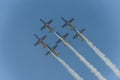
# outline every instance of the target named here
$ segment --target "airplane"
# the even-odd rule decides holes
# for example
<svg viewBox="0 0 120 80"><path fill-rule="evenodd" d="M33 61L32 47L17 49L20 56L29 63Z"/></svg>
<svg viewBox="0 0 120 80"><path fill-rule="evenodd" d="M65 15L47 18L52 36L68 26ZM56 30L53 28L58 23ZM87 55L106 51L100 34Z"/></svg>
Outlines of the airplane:
<svg viewBox="0 0 120 80"><path fill-rule="evenodd" d="M73 25L72 24L72 23L74 19L75 18L72 18L69 20L68 21L62 17L60 18L66 23L61 27L65 28L64 27L68 26L72 29L70 30L75 30L75 26Z"/></svg>
<svg viewBox="0 0 120 80"><path fill-rule="evenodd" d="M58 56L59 54L60 53L56 53L55 50L58 46L57 44L51 48L52 47L48 46L46 47L50 50L45 54L48 55L52 52L53 53L54 53L55 56Z"/></svg>
<svg viewBox="0 0 120 80"><path fill-rule="evenodd" d="M66 42L70 44L70 40L69 42L65 40L66 38L67 37L61 36L57 31L56 34L60 36L61 37L62 37L62 39L66 41ZM60 38L58 41L58 43L62 41ZM68 36L69 34L68 33L64 34ZM57 45L57 42L56 43ZM66 47L66 44L65 45Z"/></svg>
<svg viewBox="0 0 120 80"><path fill-rule="evenodd" d="M50 29L49 30L49 32L51 32L56 28L53 28L49 25L54 21L52 19L50 20L46 23L44 20L40 19L41 23L42 21L44 25L42 25L44 26L39 29L42 30L46 28Z"/></svg>
<svg viewBox="0 0 120 80"><path fill-rule="evenodd" d="M43 42L44 40L47 36L46 35L41 38L39 38L35 33L34 36L39 40L33 45L36 46L41 43L43 47L44 48L48 46L49 45Z"/></svg>
<svg viewBox="0 0 120 80"><path fill-rule="evenodd" d="M62 36L58 33L56 32L58 34L64 39L66 39L69 34L70 33L66 33L66 34ZM56 44L59 44L61 41L61 39L60 39L56 41Z"/></svg>
<svg viewBox="0 0 120 80"><path fill-rule="evenodd" d="M49 45L48 47L49 51L45 54L48 55L50 54L50 51L54 53L55 53L55 49L59 46L57 45L58 44L54 45L51 49ZM57 54L56 53L56 55L57 55Z"/></svg>
<svg viewBox="0 0 120 80"><path fill-rule="evenodd" d="M74 39L75 39L79 37L79 35L82 39L82 41L85 40L81 37L83 36L81 36L77 33L71 38ZM84 27L83 29L78 32L82 33L86 30L85 29Z"/></svg>

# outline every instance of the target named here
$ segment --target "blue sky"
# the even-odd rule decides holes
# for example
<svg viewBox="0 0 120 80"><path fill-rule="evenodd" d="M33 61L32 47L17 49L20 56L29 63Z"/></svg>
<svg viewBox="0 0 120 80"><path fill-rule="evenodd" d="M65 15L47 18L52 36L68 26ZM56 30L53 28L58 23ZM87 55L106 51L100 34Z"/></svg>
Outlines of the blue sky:
<svg viewBox="0 0 120 80"><path fill-rule="evenodd" d="M33 34L36 33L41 37L45 34L50 36L44 41L50 44L52 47L57 39L58 38L51 33L50 35L47 30L40 31L40 28L43 24L38 20L41 18L47 21L52 18L55 21L50 25L56 27L56 31L60 33L61 35L66 33L67 31L70 35L67 41L71 40L71 35L72 37L75 33L68 28L62 29L61 27L64 22L59 17L63 17L69 20L71 17L75 18L74 22L73 23L79 30L83 28L86 28L84 35L91 41L103 52L104 52L107 57L120 69L120 65L119 60L120 54L120 35L119 37L120 31L120 22L119 24L120 18L120 1L118 0L105 0L107 1L101 0L66 0L33 0L35 1L29 0L0 0L0 79L3 80L62 80L74 80L74 79L64 68L55 58L50 55L48 56L43 55L47 52L47 49L42 49L42 47L41 46L35 47L33 45L36 41L36 40ZM71 43L74 47L79 52L92 64L103 74L106 79L114 80L118 80L118 79L115 75L104 63L85 42L80 42L80 39L77 39L71 42ZM71 51L61 43L57 49L55 50L60 53L60 57L64 60L80 75L86 80L98 80L83 63L74 55L72 51Z"/></svg>

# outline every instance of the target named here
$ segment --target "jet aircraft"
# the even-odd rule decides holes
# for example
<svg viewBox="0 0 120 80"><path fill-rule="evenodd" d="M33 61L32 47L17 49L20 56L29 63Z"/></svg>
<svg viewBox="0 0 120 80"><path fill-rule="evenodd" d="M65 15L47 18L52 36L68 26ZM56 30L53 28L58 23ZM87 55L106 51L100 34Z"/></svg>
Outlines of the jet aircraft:
<svg viewBox="0 0 120 80"><path fill-rule="evenodd" d="M69 20L68 21L62 17L60 18L66 23L61 27L65 28L64 27L68 26L72 29L70 30L75 30L75 26L73 25L72 24L73 20L74 22L74 18L72 18Z"/></svg>
<svg viewBox="0 0 120 80"><path fill-rule="evenodd" d="M47 48L50 50L45 54L48 55L52 52L53 53L54 53L55 56L58 56L59 54L60 53L56 53L55 50L58 46L57 44L51 48L48 44Z"/></svg>
<svg viewBox="0 0 120 80"><path fill-rule="evenodd" d="M67 38L65 38L58 33L57 31L56 34L60 36L61 37L63 38L62 39L66 41L66 42L70 44L70 40L69 42L65 40ZM67 32L66 35L69 35ZM58 40L61 42L61 39ZM66 45L65 44L65 46L66 46Z"/></svg>
<svg viewBox="0 0 120 80"><path fill-rule="evenodd" d="M47 36L46 35L41 38L39 38L35 33L34 36L39 40L33 45L36 46L39 44L42 44L43 48L47 47L49 45L43 42L44 40Z"/></svg>
<svg viewBox="0 0 120 80"><path fill-rule="evenodd" d="M52 19L50 20L46 23L44 20L40 19L41 23L42 21L44 25L42 25L44 26L39 29L42 30L46 28L50 29L49 30L49 32L51 32L56 28L53 28L49 25L54 21Z"/></svg>
<svg viewBox="0 0 120 80"><path fill-rule="evenodd" d="M64 39L66 39L69 34L70 33L66 33L66 34L62 36L58 33L56 32L58 34ZM56 42L56 44L59 44L61 41L61 39L58 39Z"/></svg>
<svg viewBox="0 0 120 80"><path fill-rule="evenodd" d="M54 53L55 49L59 46L57 44L55 45L51 48L52 47L48 46L49 51L45 54L48 55L50 54L50 49L52 53L53 51Z"/></svg>
<svg viewBox="0 0 120 80"><path fill-rule="evenodd" d="M85 40L81 37L83 36L81 36L76 32L76 34L71 38L74 39L75 39L79 37L80 36L82 40L82 41ZM85 29L84 27L83 29L78 32L82 33L86 30Z"/></svg>

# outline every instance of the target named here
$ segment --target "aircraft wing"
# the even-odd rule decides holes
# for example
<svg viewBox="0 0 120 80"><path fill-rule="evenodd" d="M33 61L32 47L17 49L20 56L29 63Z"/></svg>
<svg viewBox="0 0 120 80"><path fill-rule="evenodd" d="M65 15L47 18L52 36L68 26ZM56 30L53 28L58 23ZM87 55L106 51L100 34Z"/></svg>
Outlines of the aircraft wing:
<svg viewBox="0 0 120 80"><path fill-rule="evenodd" d="M66 38L69 34L70 33L66 33L63 37L64 38Z"/></svg>
<svg viewBox="0 0 120 80"><path fill-rule="evenodd" d="M34 45L35 46L37 46L39 44L38 40Z"/></svg>
<svg viewBox="0 0 120 80"><path fill-rule="evenodd" d="M46 28L45 24L44 26L39 29L42 30Z"/></svg>
<svg viewBox="0 0 120 80"><path fill-rule="evenodd" d="M48 24L51 24L53 22L52 18L49 22L48 20Z"/></svg>
<svg viewBox="0 0 120 80"><path fill-rule="evenodd" d="M51 49L55 50L58 46L59 45L56 45Z"/></svg>
<svg viewBox="0 0 120 80"><path fill-rule="evenodd" d="M62 16L61 18L62 20L67 23L67 19L66 21Z"/></svg>
<svg viewBox="0 0 120 80"><path fill-rule="evenodd" d="M46 35L42 37L42 40L44 40L47 36Z"/></svg>
<svg viewBox="0 0 120 80"><path fill-rule="evenodd" d="M60 39L56 41L56 44L60 43L62 41Z"/></svg>
<svg viewBox="0 0 120 80"><path fill-rule="evenodd" d="M40 21L44 23L45 24L47 23L43 20L41 18Z"/></svg>
<svg viewBox="0 0 120 80"><path fill-rule="evenodd" d="M62 24L62 28L66 27L67 26L66 22L63 26Z"/></svg>
<svg viewBox="0 0 120 80"><path fill-rule="evenodd" d="M45 54L46 56L50 54L50 51L49 51Z"/></svg>
<svg viewBox="0 0 120 80"><path fill-rule="evenodd" d="M72 18L68 21L71 22L75 19L73 18Z"/></svg>
<svg viewBox="0 0 120 80"><path fill-rule="evenodd" d="M35 34L34 35L39 41L40 38Z"/></svg>
<svg viewBox="0 0 120 80"><path fill-rule="evenodd" d="M85 28L84 28L79 32L82 33L85 31Z"/></svg>
<svg viewBox="0 0 120 80"><path fill-rule="evenodd" d="M78 36L77 32L72 38L74 39L78 37Z"/></svg>

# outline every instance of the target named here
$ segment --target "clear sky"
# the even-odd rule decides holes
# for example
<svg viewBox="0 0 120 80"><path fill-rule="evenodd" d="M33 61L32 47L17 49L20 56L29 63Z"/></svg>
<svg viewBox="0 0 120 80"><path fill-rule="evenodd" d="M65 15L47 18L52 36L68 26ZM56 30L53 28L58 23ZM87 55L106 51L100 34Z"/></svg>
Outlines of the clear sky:
<svg viewBox="0 0 120 80"><path fill-rule="evenodd" d="M46 21L47 21L52 18L54 21L51 26L55 27L56 29L55 31L59 32L61 35L66 33L67 31L70 35L69 38L66 40L70 41L72 37L75 33L68 28L62 29L61 27L64 23L60 18L60 17L64 17L68 20L73 17L75 19L73 23L79 30L83 28L86 28L84 35L91 41L103 52L104 52L107 57L120 69L120 41L120 35L119 37L120 31L120 1L118 0L33 0L0 0L0 80L74 80L74 79L64 68L52 55L47 56L43 55L47 52L47 49L42 49L42 47L41 46L35 47L32 45L37 41L33 34L35 33L39 35L41 38L44 34L48 35L48 38L44 41L50 44L50 46L54 46L56 39L57 41L57 37L52 34L53 33L49 34L47 29L42 31L40 31L40 27L44 24L39 21L40 17ZM80 42L80 39L77 39L71 42L71 43L78 52L82 55L92 64L96 67L107 80L118 80L118 79L115 75L105 64L92 50L85 42ZM97 79L90 71L73 53L73 52L66 47L65 47L62 42L56 50L56 52L60 52L60 57L66 62L80 75L86 80L97 80Z"/></svg>

